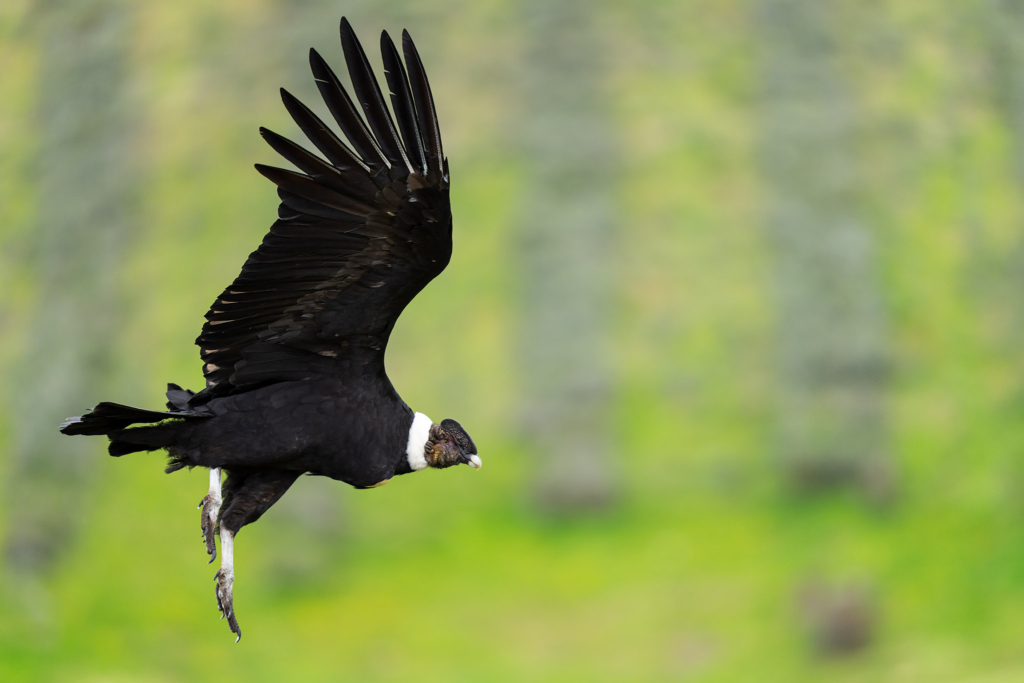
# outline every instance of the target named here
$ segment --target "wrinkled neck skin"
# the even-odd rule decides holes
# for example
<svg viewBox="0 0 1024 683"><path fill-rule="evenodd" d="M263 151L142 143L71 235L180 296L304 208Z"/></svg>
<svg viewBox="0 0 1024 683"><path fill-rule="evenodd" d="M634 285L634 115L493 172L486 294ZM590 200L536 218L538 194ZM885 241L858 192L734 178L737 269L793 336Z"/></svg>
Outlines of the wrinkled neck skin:
<svg viewBox="0 0 1024 683"><path fill-rule="evenodd" d="M431 424L429 431L428 439L424 447L424 456L430 466L435 466L434 462L436 459L435 450L439 444L444 440L444 432L438 424Z"/></svg>
<svg viewBox="0 0 1024 683"><path fill-rule="evenodd" d="M449 434L437 424L431 424L427 441L424 447L424 456L428 466L434 468L446 468L460 463L462 459L458 446L453 443Z"/></svg>

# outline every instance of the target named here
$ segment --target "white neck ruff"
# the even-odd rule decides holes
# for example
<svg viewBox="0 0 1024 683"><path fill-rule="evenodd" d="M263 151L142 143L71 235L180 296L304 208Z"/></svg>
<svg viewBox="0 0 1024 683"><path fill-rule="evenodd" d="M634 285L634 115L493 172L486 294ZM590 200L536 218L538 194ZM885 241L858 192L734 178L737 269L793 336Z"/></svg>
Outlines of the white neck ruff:
<svg viewBox="0 0 1024 683"><path fill-rule="evenodd" d="M429 438L430 429L432 425L431 419L422 413L416 412L408 433L407 457L410 468L414 471L422 470L428 466L425 457L425 446Z"/></svg>

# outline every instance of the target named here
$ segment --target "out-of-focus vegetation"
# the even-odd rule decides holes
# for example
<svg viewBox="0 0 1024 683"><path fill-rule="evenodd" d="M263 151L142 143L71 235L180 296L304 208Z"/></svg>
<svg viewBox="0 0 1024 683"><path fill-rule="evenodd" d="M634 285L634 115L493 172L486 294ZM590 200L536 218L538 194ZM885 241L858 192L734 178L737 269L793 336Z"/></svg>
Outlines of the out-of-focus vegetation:
<svg viewBox="0 0 1024 683"><path fill-rule="evenodd" d="M406 476L371 492L302 479L279 505L238 538L235 601L245 636L236 646L217 613L195 505L206 489L205 471L164 476L158 453L109 459L99 438L50 457L83 473L68 492L73 523L45 571L5 566L0 601L0 680L109 681L285 680L420 681L1012 681L1024 679L1024 446L1022 289L1024 64L1019 1L708 0L592 3L610 151L615 219L607 261L593 272L606 280L610 380L609 475L616 479L614 502L602 511L550 516L537 508L533 485L544 456L529 447L524 359L523 237L534 176L521 121L544 102L528 88L530 70L543 70L522 4L497 0L413 3L244 0L144 3L91 1L124 13L122 91L134 187L117 260L55 292L40 221L81 187L54 187L43 104L58 106L46 70L75 60L47 55L63 3L7 0L0 5L0 469L0 525L6 543L27 518L23 459L32 439L16 416L53 426L86 407L77 391L61 403L62 385L39 351L92 344L108 357L86 399L159 407L165 382L202 386L195 339L207 307L257 243L275 216L276 196L251 163L277 161L255 131L261 125L295 136L276 87L315 101L305 50L314 43L340 70L337 19L347 13L377 66L376 33L410 28L429 69L452 171L456 248L450 268L409 307L387 352L389 373L408 404L436 418L455 416L472 432L487 466ZM773 41L787 34L770 17L811 4L821 8L827 70L842 101L806 99L847 118L822 140L841 140L843 198L871 249L870 272L886 366L870 392L892 481L884 500L852 481L807 489L786 472L786 410L792 406L791 302L778 290L816 281L791 277L771 217L786 180L772 176L771 137L780 130L771 70ZM105 337L38 341L42 321L107 277L117 286L93 314L110 318ZM100 157L76 182L104 191L120 176Z"/></svg>

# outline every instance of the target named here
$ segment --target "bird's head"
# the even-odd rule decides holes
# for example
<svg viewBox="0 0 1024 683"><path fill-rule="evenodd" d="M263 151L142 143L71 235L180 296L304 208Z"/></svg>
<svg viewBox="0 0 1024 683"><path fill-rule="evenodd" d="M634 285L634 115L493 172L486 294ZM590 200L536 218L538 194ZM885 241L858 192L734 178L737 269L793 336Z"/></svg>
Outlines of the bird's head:
<svg viewBox="0 0 1024 683"><path fill-rule="evenodd" d="M480 470L482 463L473 440L457 421L450 419L445 419L439 424L432 424L430 428L429 437L425 447L425 458L428 466L435 468L445 468L463 463Z"/></svg>

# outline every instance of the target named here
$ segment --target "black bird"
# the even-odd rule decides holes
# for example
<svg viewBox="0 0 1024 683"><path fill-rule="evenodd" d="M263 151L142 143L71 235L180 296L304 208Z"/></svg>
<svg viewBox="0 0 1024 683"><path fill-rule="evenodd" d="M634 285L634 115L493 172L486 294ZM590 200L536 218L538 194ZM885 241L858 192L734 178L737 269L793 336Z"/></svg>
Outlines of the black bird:
<svg viewBox="0 0 1024 683"><path fill-rule="evenodd" d="M453 247L448 173L431 91L421 59L409 34L403 30L404 65L391 38L383 31L380 43L395 120L391 116L369 62L347 19L341 18L341 42L353 88L365 121L328 63L312 48L309 59L318 89L349 145L292 95L280 90L286 109L323 158L266 129L259 130L270 146L302 172L260 165L255 168L278 186L278 219L232 283L214 302L196 344L200 347L207 387L198 393L168 384L166 413L105 402L61 425L63 434L108 435L110 456L165 448L171 457L167 472L197 466L210 468L210 491L200 504L202 529L211 563L216 556L215 528L219 527L222 562L216 577L218 607L239 639L241 635L232 602L234 535L265 513L303 473L327 476L361 489L381 486L396 475L465 463L477 469L482 465L472 438L451 418L437 423L410 409L394 389L385 371L385 348L398 316L413 298L448 265ZM222 498L221 469L227 473Z"/></svg>

